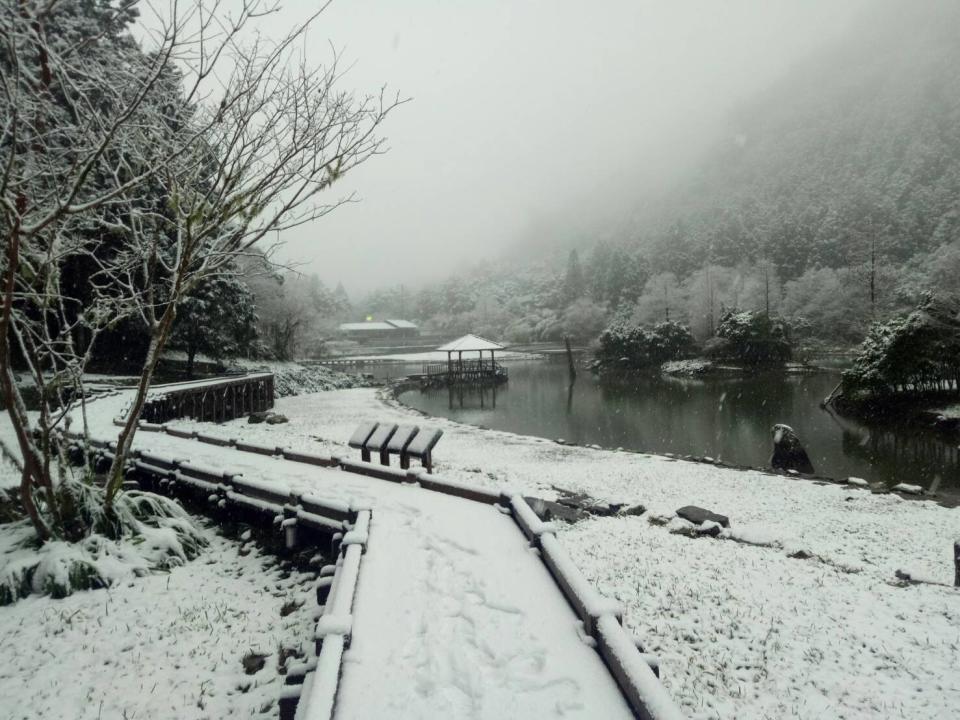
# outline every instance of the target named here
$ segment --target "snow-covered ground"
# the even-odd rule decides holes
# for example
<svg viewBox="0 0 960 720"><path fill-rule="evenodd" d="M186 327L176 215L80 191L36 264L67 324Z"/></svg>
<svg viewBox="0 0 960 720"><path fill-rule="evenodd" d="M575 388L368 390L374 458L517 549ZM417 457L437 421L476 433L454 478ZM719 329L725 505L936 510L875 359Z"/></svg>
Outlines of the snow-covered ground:
<svg viewBox="0 0 960 720"><path fill-rule="evenodd" d="M104 590L83 591L61 600L32 596L0 609L0 644L5 650L0 666L0 717L22 719L221 718L275 717L283 678L279 671L281 649L304 651L314 624L311 611L316 605L311 575L293 572L286 578L272 557L261 555L254 545L227 540L207 528L208 545L198 559L164 573L130 580ZM248 675L242 660L251 653L265 655L263 668ZM284 616L280 611L287 605L298 607Z"/></svg>
<svg viewBox="0 0 960 720"><path fill-rule="evenodd" d="M939 409L936 411L944 416L950 418L960 418L960 403L956 403Z"/></svg>
<svg viewBox="0 0 960 720"><path fill-rule="evenodd" d="M362 564L354 610L352 645L344 657L342 688L337 701L337 718L420 718L465 717L494 720L502 718L630 718L630 710L598 654L584 639L582 627L542 563L512 519L491 506L337 470L296 463L156 433L138 433L137 447L171 457L188 458L197 465L227 470L303 492L374 508L367 551ZM93 435L103 438L113 431L110 421L127 399L121 395L95 401ZM202 677L205 667L196 665L193 672ZM151 710L146 717L170 716ZM6 623L0 608L0 626Z"/></svg>
<svg viewBox="0 0 960 720"><path fill-rule="evenodd" d="M356 354L335 358L336 361L356 360L369 361L395 361L413 364L418 363L448 362L448 353L439 351L429 351L414 353L395 353L378 355L374 354ZM533 360L542 357L534 353L506 350L496 352L496 358L498 362L502 361ZM463 361L476 361L480 356L475 352L463 352ZM489 353L484 353L484 359L489 361ZM457 354L452 357L457 361Z"/></svg>
<svg viewBox="0 0 960 720"><path fill-rule="evenodd" d="M949 585L953 581L952 543L960 537L960 510L851 487L830 485L636 454L561 446L552 441L478 429L442 419L424 418L404 408L385 405L374 390L358 389L280 399L276 407L291 423L271 426L234 421L212 430L227 437L311 450L350 453L344 444L358 422L377 419L443 428L445 434L436 451L437 471L445 476L487 486L512 485L532 494L550 496L554 485L614 502L641 503L653 510L645 516L588 520L569 527L561 536L576 561L602 592L619 598L627 607L626 622L661 658L665 685L692 716L708 718L946 718L960 715L960 591L942 585L894 585L896 570ZM719 539L691 539L649 521L692 503L730 516L731 530Z"/></svg>

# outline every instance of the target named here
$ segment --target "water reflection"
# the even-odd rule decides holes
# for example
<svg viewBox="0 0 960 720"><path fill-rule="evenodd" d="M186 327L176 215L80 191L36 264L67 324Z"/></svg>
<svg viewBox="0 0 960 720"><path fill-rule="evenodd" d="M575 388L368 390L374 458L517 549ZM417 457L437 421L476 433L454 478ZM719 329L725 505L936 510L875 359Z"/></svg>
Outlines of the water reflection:
<svg viewBox="0 0 960 720"><path fill-rule="evenodd" d="M488 408L492 410L496 410L497 394L497 386L484 387L474 386L451 386L447 388L449 410L459 409L461 410L470 408L484 410Z"/></svg>
<svg viewBox="0 0 960 720"><path fill-rule="evenodd" d="M837 477L855 476L889 484L900 482L960 489L960 449L940 439L911 431L869 427L820 409L819 403L836 385L836 376L830 373L809 375L758 374L747 378L698 379L650 377L632 377L602 382L583 372L571 383L565 363L527 362L510 365L510 382L497 388L473 388L412 391L404 394L402 401L427 413L502 430L610 447L683 455L709 456L737 464L767 467L771 451L770 428L777 423L789 424L798 432L819 474Z"/></svg>

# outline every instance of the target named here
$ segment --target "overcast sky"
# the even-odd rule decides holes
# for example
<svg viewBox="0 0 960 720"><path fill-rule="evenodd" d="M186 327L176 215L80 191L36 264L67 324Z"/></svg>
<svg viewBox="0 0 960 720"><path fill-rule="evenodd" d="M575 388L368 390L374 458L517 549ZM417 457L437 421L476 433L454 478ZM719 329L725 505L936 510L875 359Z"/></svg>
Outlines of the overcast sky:
<svg viewBox="0 0 960 720"><path fill-rule="evenodd" d="M343 180L338 193L356 190L362 201L283 237L285 257L306 263L304 272L315 272L330 286L341 280L351 294L402 282L412 287L444 276L483 257L495 257L522 244L550 242L553 235L588 239L602 230L596 214L626 212L633 199L670 181L671 173L714 136L722 118L740 100L769 85L802 58L842 33L866 0L605 0L589 3L560 0L335 0L310 31L307 54L317 64L330 58L330 40L353 66L343 82L360 91L377 91L382 83L412 99L383 126L391 149ZM263 25L264 33L278 33L317 6L317 0L285 0L283 10Z"/></svg>

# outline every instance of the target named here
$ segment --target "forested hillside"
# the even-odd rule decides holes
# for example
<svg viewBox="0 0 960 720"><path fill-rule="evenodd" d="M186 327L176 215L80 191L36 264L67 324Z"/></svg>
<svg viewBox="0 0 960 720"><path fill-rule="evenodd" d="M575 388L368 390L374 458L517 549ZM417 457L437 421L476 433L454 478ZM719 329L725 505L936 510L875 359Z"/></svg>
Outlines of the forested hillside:
<svg viewBox="0 0 960 720"><path fill-rule="evenodd" d="M722 308L767 309L784 314L800 334L842 345L861 341L871 322L914 305L925 289L960 290L960 69L960 4L937 0L930 2L871 5L843 43L803 65L731 116L726 140L701 162L698 172L672 191L658 213L621 238L620 247L592 247L588 237L581 248L585 281L571 280L566 253L539 264L519 268L508 262L479 268L419 294L409 313L440 329L483 331L509 340L550 339L566 331L582 332L593 327L596 315L632 317L638 322L682 320L701 338L711 336ZM368 304L375 307L389 296L382 293Z"/></svg>

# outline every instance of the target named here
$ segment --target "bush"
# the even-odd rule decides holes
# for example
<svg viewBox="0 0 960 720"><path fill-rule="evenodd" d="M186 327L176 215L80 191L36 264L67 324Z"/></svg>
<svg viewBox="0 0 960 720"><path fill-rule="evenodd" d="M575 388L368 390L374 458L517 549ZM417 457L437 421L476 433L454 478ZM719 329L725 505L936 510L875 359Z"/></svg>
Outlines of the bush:
<svg viewBox="0 0 960 720"><path fill-rule="evenodd" d="M705 351L712 359L755 365L783 363L791 358L792 350L787 323L781 318L774 316L768 316L764 313L731 309L721 316L716 335L705 347Z"/></svg>
<svg viewBox="0 0 960 720"><path fill-rule="evenodd" d="M613 364L633 368L658 367L665 362L687 358L695 354L696 342L687 327L675 322L664 322L651 327L645 327L628 323L617 323L607 328L601 335L599 341L598 360L605 364Z"/></svg>
<svg viewBox="0 0 960 720"><path fill-rule="evenodd" d="M91 530L78 542L55 540L40 544L27 520L7 525L6 549L0 569L0 605L9 604L32 593L62 598L77 590L105 588L122 579L170 569L195 558L206 544L206 540L184 510L174 501L151 493L134 491L117 494L112 511L104 511L103 488L70 480L70 488L58 488L59 492L70 493L71 510L76 514L76 521Z"/></svg>

